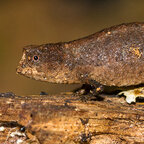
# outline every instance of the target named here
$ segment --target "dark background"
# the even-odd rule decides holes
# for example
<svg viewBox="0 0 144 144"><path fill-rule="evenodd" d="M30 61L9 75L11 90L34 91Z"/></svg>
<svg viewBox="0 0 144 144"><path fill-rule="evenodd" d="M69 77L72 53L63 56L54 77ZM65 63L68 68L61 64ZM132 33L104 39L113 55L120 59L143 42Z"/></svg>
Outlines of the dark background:
<svg viewBox="0 0 144 144"><path fill-rule="evenodd" d="M51 94L60 92L65 91L69 91L79 86L79 85L50 84L50 83L35 81L16 74L15 72L19 61L22 55L22 48L27 45L34 44L40 44L52 42L67 41L73 40L81 37L86 36L107 27L118 24L126 22L140 21L144 21L144 0L22 0L1 0L0 3L0 92L5 92L10 91L15 93L19 95L30 94L38 94L42 91L45 91Z"/></svg>

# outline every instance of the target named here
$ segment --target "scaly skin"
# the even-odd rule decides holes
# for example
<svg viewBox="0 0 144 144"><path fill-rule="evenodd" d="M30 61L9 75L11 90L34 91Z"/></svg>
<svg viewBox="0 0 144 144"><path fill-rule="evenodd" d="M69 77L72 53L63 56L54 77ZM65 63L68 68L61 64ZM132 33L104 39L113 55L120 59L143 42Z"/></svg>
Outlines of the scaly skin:
<svg viewBox="0 0 144 144"><path fill-rule="evenodd" d="M103 85L108 86L127 87L127 86L143 84L144 82L144 23L130 23L126 24L123 24L105 29L92 35L76 40L68 42L59 43L55 43L39 45L35 45L27 46L23 51L23 55L16 72L33 79L44 81L56 83L89 83L90 81L94 81ZM37 59L35 61L34 57Z"/></svg>

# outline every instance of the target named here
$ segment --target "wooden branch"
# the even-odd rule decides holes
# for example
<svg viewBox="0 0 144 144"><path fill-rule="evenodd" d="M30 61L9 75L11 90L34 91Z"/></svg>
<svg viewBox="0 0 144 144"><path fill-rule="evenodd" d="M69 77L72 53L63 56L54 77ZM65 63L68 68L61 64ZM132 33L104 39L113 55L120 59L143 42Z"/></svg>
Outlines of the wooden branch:
<svg viewBox="0 0 144 144"><path fill-rule="evenodd" d="M27 143L40 144L58 144L62 143L67 144L85 143L96 144L110 144L143 143L144 141L144 105L139 104L133 105L129 105L125 102L124 98L110 97L105 97L104 101L90 101L82 102L78 96L70 95L65 95L39 96L11 96L6 97L5 94L1 94L0 101L0 143L6 143L4 144L15 143L22 143L29 144Z"/></svg>

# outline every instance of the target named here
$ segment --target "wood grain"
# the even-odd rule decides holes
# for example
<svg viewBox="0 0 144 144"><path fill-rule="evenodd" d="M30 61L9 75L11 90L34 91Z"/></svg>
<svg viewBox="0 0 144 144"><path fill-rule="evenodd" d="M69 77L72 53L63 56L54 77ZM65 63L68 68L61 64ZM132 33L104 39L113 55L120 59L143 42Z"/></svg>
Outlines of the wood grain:
<svg viewBox="0 0 144 144"><path fill-rule="evenodd" d="M77 144L116 144L123 144L144 143L144 106L142 103L130 105L125 102L124 98L104 96L104 101L97 101L93 100L89 101L82 101L79 96L62 94L60 95L34 96L15 96L5 97L4 95L0 97L0 143L6 144L22 142L26 144L30 143L37 144Z"/></svg>

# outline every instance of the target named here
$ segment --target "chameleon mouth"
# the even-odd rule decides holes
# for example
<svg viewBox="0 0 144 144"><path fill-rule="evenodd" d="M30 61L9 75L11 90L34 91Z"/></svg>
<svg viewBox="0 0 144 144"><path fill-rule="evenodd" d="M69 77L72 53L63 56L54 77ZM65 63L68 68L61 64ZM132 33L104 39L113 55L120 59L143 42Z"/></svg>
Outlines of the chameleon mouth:
<svg viewBox="0 0 144 144"><path fill-rule="evenodd" d="M38 80L48 81L47 80L45 73L41 72L39 72L35 69L37 68L28 67L23 65L18 65L17 70L16 68L16 73L27 77L30 78Z"/></svg>
<svg viewBox="0 0 144 144"><path fill-rule="evenodd" d="M19 65L16 69L16 74L21 74L22 70L22 69Z"/></svg>
<svg viewBox="0 0 144 144"><path fill-rule="evenodd" d="M19 74L24 75L30 77L32 74L32 70L31 69L27 67L28 68L24 68L20 66L18 66L16 70L16 73Z"/></svg>

